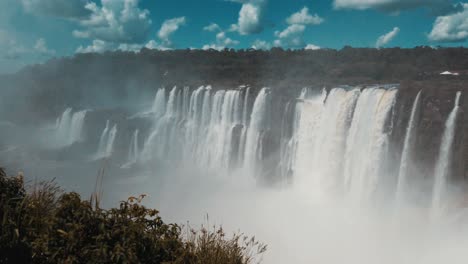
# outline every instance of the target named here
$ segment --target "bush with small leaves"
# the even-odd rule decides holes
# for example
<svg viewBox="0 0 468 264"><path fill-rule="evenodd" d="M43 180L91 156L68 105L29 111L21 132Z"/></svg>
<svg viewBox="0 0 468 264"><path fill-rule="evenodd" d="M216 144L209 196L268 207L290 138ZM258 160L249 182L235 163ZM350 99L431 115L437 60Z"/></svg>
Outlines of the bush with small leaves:
<svg viewBox="0 0 468 264"><path fill-rule="evenodd" d="M4 170L0 169L0 217L2 221L0 227L0 263L138 263L211 264L219 263L228 264L244 264L255 263L267 248L253 238L237 234L228 240L222 228L210 230L203 228L199 231L191 230L185 237L179 224L165 224L156 210L147 208L141 204L144 195L137 197L131 197L126 201L122 201L118 208L100 209L98 201L84 200L76 192L64 193L54 184L50 182L36 184L27 192L25 188L22 175L15 177L7 177Z"/></svg>

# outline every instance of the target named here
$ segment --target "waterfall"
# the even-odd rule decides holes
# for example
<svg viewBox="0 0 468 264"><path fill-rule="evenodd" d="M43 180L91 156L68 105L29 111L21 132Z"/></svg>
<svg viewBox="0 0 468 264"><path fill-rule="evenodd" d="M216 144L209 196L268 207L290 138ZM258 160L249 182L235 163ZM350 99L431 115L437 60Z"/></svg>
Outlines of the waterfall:
<svg viewBox="0 0 468 264"><path fill-rule="evenodd" d="M344 166L345 172L344 180L345 186L350 194L352 200L358 203L369 201L372 196L376 192L379 181L382 174L380 170L384 155L384 151L389 137L385 131L385 125L396 97L397 89L384 90L386 89L367 88L363 91L359 97L353 116L346 143L345 160Z"/></svg>
<svg viewBox="0 0 468 264"><path fill-rule="evenodd" d="M110 125L109 120L106 120L106 125L102 133L101 134L99 143L97 151L95 155L94 154L94 159L96 159L107 158L111 156L113 152L114 142L116 137L117 131L117 127L116 123L110 130Z"/></svg>
<svg viewBox="0 0 468 264"><path fill-rule="evenodd" d="M363 89L350 87L341 87L315 94L309 89L303 89L298 99L291 102L288 107L289 114L283 118L282 125L292 125L288 133L279 133L278 148L278 169L307 191L316 195L328 194L336 192L345 193L358 202L371 199L383 177L381 171L388 152L389 138L392 129L390 119L398 89L373 87ZM263 171L265 147L272 147L264 144L275 129L283 129L281 124L273 124L270 118L272 95L269 88L262 88L255 97L251 110L249 110L249 97L253 96L250 88L246 87L232 90L214 89L210 86L201 86L192 90L185 88L172 87L166 102L163 89L158 90L155 101L161 115L154 119L153 127L144 142L139 158L143 162L158 160L168 162L189 163L201 168L222 172L232 171L233 168L241 168L247 173L254 175Z"/></svg>
<svg viewBox="0 0 468 264"><path fill-rule="evenodd" d="M452 147L454 139L455 134L457 117L459 109L459 102L461 93L460 91L456 93L456 96L453 110L450 113L445 123L444 130L441 142L438 159L435 166L434 179L433 191L432 195L431 216L433 219L439 217L444 211L444 199L447 198L446 195L447 182L450 172L450 165L452 154Z"/></svg>
<svg viewBox="0 0 468 264"><path fill-rule="evenodd" d="M237 159L240 146L236 129L244 120L243 113L244 109L241 90L219 90L212 92L212 86L201 86L191 92L187 87L181 90L175 87L170 91L167 104L163 104L161 99L159 105L166 107L160 111L165 113L160 118L156 118L149 136L145 141L140 157L141 161L149 161L153 159L162 159L168 161L181 158L187 162L192 162L203 168L227 170Z"/></svg>
<svg viewBox="0 0 468 264"><path fill-rule="evenodd" d="M288 102L283 118L283 124L281 152L281 156L280 160L281 162L280 167L282 171L282 176L283 180L287 180L289 178L293 175L295 169L298 137L299 125L301 120L301 116L304 100L305 100L308 88L303 88L298 98L293 102ZM291 129L290 134L289 138L284 131L288 125L288 115L286 112L291 111L293 112ZM292 108L293 110L287 109Z"/></svg>
<svg viewBox="0 0 468 264"><path fill-rule="evenodd" d="M139 130L137 129L136 129L133 134L130 141L129 149L128 153L127 162L121 167L124 168L128 168L130 167L138 161L139 150L138 141Z"/></svg>
<svg viewBox="0 0 468 264"><path fill-rule="evenodd" d="M154 113L155 117L159 117L163 115L165 111L166 98L165 97L165 89L163 88L159 88L156 94L152 108L152 113Z"/></svg>
<svg viewBox="0 0 468 264"><path fill-rule="evenodd" d="M60 142L60 145L62 145L68 140L70 131L71 123L72 108L67 108L57 120L56 133L57 140L61 141Z"/></svg>
<svg viewBox="0 0 468 264"><path fill-rule="evenodd" d="M360 92L358 89L347 90L340 88L336 88L331 90L327 97L326 91L323 91L321 95L317 95L306 97L307 91L302 91L302 97L305 98L299 107L299 113L295 116L299 119L297 123L297 131L293 137L297 146L296 154L293 158L294 178L298 185L307 186L314 194L319 196L339 188L343 181L343 168L346 138L353 111Z"/></svg>
<svg viewBox="0 0 468 264"><path fill-rule="evenodd" d="M290 141L292 153L286 155L291 161L287 162L292 169L295 185L311 195L318 197L335 193L345 193L353 200L359 203L370 199L376 190L379 181L381 165L384 161L385 147L388 142L387 122L396 97L396 89L367 88L362 91L356 88L334 88L328 94L325 90L320 94L311 95L307 90L303 90L296 109L294 131Z"/></svg>
<svg viewBox="0 0 468 264"><path fill-rule="evenodd" d="M397 186L396 193L396 205L398 209L406 201L406 197L408 190L408 166L412 163L415 132L416 128L417 122L416 118L420 102L421 91L419 91L413 103L409 121L406 130L403 148L399 169Z"/></svg>
<svg viewBox="0 0 468 264"><path fill-rule="evenodd" d="M56 123L56 129L54 141L55 139L57 143L57 146L62 147L70 146L71 145L82 140L82 134L87 110L80 111L72 113L72 108L67 108L57 120Z"/></svg>
<svg viewBox="0 0 468 264"><path fill-rule="evenodd" d="M109 129L109 120L107 120L106 123L105 127L102 133L101 134L99 142L98 149L96 154L97 155L95 156L99 158L104 152L105 154L105 150L107 141L107 136Z"/></svg>
<svg viewBox="0 0 468 264"><path fill-rule="evenodd" d="M243 102L242 119L242 128L240 134L239 142L238 155L237 159L239 164L241 164L244 160L244 156L246 140L246 135L248 123L249 104L248 103L249 101L250 87L247 87L245 91Z"/></svg>
<svg viewBox="0 0 468 264"><path fill-rule="evenodd" d="M105 157L109 157L112 155L113 151L114 143L117 132L117 126L115 123L114 125L110 131L108 135L108 139L106 147Z"/></svg>
<svg viewBox="0 0 468 264"><path fill-rule="evenodd" d="M250 120L249 126L246 135L246 139L244 155L244 166L248 171L253 172L257 171L258 164L261 160L261 137L264 130L268 128L268 124L266 116L268 112L269 94L270 93L268 88L263 88L259 93L256 98L253 107Z"/></svg>

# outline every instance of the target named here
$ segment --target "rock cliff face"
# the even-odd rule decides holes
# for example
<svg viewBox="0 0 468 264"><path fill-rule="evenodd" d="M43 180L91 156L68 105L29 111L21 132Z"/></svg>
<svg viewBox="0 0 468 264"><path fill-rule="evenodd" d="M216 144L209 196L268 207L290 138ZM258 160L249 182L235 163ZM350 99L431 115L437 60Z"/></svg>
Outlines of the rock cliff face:
<svg viewBox="0 0 468 264"><path fill-rule="evenodd" d="M460 85L468 80L468 49L460 48L447 48L435 49L428 47L419 47L412 49L376 49L362 48L358 49L347 47L341 50L306 50L286 51L278 48L267 51L243 50L208 51L192 50L160 51L144 49L139 53L127 52L109 52L102 54L81 54L71 58L54 59L42 65L30 66L13 75L0 76L1 103L3 109L27 108L38 115L54 116L66 106L78 108L111 107L130 107L135 104L145 102L149 103L157 87L187 86L194 87L210 84L215 88L231 88L244 84L248 84L256 88L267 86L285 96L295 97L303 86L310 86L320 88L341 85L350 85L384 83L402 83L406 81L416 81L424 83L425 89L433 87L445 91L457 83ZM446 70L459 72L459 76L439 75ZM20 117L35 120L31 115ZM431 86L436 80L441 86ZM446 92L440 92L438 96L446 95ZM19 100L8 100L13 97ZM47 108L42 107L47 104Z"/></svg>
<svg viewBox="0 0 468 264"><path fill-rule="evenodd" d="M461 91L462 95L460 103L460 112L458 116L455 140L454 145L454 157L452 161L453 175L458 175L459 178L452 180L464 180L467 175L468 147L466 140L466 135L468 135L467 117L466 112L468 108L466 97L466 88L467 82L463 81L450 81L432 80L430 81L423 81L407 82L403 83L400 89L398 101L398 108L401 126L407 124L412 103L418 91L422 90L422 103L418 118L416 150L419 155L417 160L419 168L425 168L424 175L432 175L438 152L445 122L454 105L455 96L457 91ZM396 141L402 138L402 129L393 136Z"/></svg>

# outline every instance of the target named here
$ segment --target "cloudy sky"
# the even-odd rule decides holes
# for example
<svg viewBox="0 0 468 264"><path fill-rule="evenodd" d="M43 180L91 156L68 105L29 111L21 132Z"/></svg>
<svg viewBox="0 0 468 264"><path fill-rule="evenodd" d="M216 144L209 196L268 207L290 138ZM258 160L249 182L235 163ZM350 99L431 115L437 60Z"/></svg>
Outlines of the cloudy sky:
<svg viewBox="0 0 468 264"><path fill-rule="evenodd" d="M71 56L77 53L96 52L119 49L137 51L143 47L162 49L193 48L202 49L245 48L268 49L272 47L317 49L322 48L340 48L346 45L357 47L412 47L422 45L439 46L466 46L468 37L468 2L445 0L196 0L12 0L0 0L0 73L13 72L28 64L41 62L54 57Z"/></svg>

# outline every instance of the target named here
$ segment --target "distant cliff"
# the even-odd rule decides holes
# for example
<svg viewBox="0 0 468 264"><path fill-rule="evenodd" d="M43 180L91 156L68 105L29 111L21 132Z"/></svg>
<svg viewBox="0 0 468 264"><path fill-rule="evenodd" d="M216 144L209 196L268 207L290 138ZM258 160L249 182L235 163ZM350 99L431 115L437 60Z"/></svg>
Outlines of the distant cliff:
<svg viewBox="0 0 468 264"><path fill-rule="evenodd" d="M447 82L449 87L452 83L465 83L468 79L468 48L443 48L419 47L411 49L392 48L388 49L356 48L346 47L340 50L323 49L319 50L284 50L276 47L269 51L249 50L229 50L219 51L185 50L163 51L143 49L139 53L118 51L99 54L79 54L69 58L53 59L42 65L28 66L16 74L0 77L0 88L2 92L2 105L8 109L12 107L31 107L40 106L40 114L55 114L66 106L84 107L126 105L135 102L139 102L153 96L156 87L178 85L196 86L210 84L217 88L231 88L243 84L249 84L255 88L269 86L283 94L296 96L299 89L305 86L320 87L343 84L352 85L357 84L427 82ZM454 71L461 75L439 75L444 71ZM21 104L10 100L11 97L20 98ZM49 106L46 110L51 113L43 113L44 102Z"/></svg>

